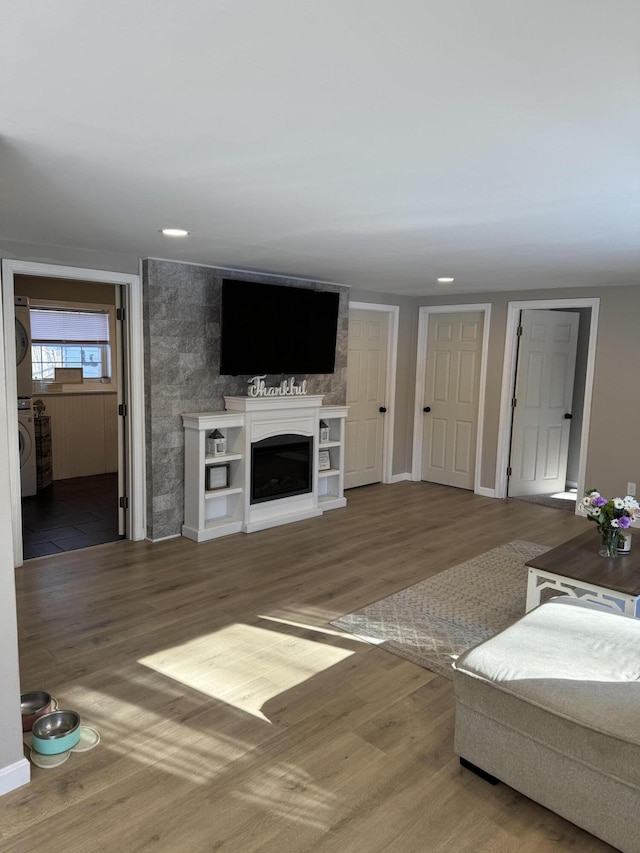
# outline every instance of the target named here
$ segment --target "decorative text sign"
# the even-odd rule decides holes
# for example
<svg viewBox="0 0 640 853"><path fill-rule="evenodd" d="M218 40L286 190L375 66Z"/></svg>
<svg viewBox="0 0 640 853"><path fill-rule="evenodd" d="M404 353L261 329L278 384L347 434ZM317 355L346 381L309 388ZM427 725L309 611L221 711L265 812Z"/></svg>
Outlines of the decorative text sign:
<svg viewBox="0 0 640 853"><path fill-rule="evenodd" d="M302 380L301 384L297 384L294 377L282 381L278 386L267 386L265 382L266 374L252 377L249 381L248 396L253 397L281 397L307 395L307 380Z"/></svg>

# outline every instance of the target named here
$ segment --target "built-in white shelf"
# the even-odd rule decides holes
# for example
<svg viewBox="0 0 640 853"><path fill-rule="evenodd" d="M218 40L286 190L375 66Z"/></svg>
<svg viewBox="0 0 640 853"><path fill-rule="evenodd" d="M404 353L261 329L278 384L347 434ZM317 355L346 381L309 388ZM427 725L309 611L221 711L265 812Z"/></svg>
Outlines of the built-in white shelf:
<svg viewBox="0 0 640 853"><path fill-rule="evenodd" d="M318 478L330 477L335 476L340 474L340 469L333 469L318 470Z"/></svg>
<svg viewBox="0 0 640 853"><path fill-rule="evenodd" d="M225 454L223 455L207 455L205 458L205 462L207 465L216 464L222 464L228 462L240 460L243 458L242 454Z"/></svg>
<svg viewBox="0 0 640 853"><path fill-rule="evenodd" d="M182 415L185 434L185 516L182 531L184 536L200 542L239 532L247 533L320 515L325 511L347 506L343 495L345 423L348 409L344 406L322 406L322 395L273 398L225 397L227 411ZM309 493L252 504L250 499L251 483L251 445L267 437L287 434L305 435L313 438L313 464L312 487ZM224 464L229 466L228 487L206 490L206 467ZM206 453L207 436L218 429L227 438L227 453L220 455ZM320 451L329 451L331 468L318 471L318 455ZM328 441L319 443L320 420L325 422L330 430Z"/></svg>
<svg viewBox="0 0 640 853"><path fill-rule="evenodd" d="M238 487L233 488L232 487L228 488L224 488L206 491L204 496L205 500L210 500L216 498L224 497L236 494L242 494L243 489Z"/></svg>
<svg viewBox="0 0 640 853"><path fill-rule="evenodd" d="M318 470L318 505L324 511L339 508L346 506L346 500L344 495L345 426L347 409L343 407L322 407L322 419L329 428L329 440L319 444L319 451L325 450L329 452L331 469Z"/></svg>

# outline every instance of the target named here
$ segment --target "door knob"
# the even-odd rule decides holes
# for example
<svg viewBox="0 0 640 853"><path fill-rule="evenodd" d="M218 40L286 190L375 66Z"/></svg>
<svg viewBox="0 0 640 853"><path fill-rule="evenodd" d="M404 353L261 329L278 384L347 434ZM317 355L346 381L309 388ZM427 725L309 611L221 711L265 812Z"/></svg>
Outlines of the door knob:
<svg viewBox="0 0 640 853"><path fill-rule="evenodd" d="M426 406L425 408L424 406L423 412L428 413L431 411L431 407L430 406Z"/></svg>
<svg viewBox="0 0 640 853"><path fill-rule="evenodd" d="M571 420L573 416L572 415L571 413L565 413L564 415L564 419Z"/></svg>
<svg viewBox="0 0 640 853"><path fill-rule="evenodd" d="M385 413L387 412L387 408L383 406L382 405L379 409L380 414L381 413Z"/></svg>

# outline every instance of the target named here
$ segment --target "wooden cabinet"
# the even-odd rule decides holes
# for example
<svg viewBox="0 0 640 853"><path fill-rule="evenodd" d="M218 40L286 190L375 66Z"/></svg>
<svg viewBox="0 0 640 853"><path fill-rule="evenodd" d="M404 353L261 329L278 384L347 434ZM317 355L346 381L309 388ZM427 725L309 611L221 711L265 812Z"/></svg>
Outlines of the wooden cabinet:
<svg viewBox="0 0 640 853"><path fill-rule="evenodd" d="M50 485L52 481L52 457L51 434L51 418L48 416L41 416L34 419L36 460L37 490L39 491Z"/></svg>

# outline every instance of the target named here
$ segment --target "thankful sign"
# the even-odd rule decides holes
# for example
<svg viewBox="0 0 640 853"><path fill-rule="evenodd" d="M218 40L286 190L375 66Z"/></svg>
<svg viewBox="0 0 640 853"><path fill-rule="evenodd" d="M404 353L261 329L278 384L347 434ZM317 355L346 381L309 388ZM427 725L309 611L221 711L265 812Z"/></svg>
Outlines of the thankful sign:
<svg viewBox="0 0 640 853"><path fill-rule="evenodd" d="M294 377L282 381L279 385L267 386L265 381L266 374L252 377L249 381L248 396L253 397L283 397L307 395L307 380L304 380L298 385Z"/></svg>

